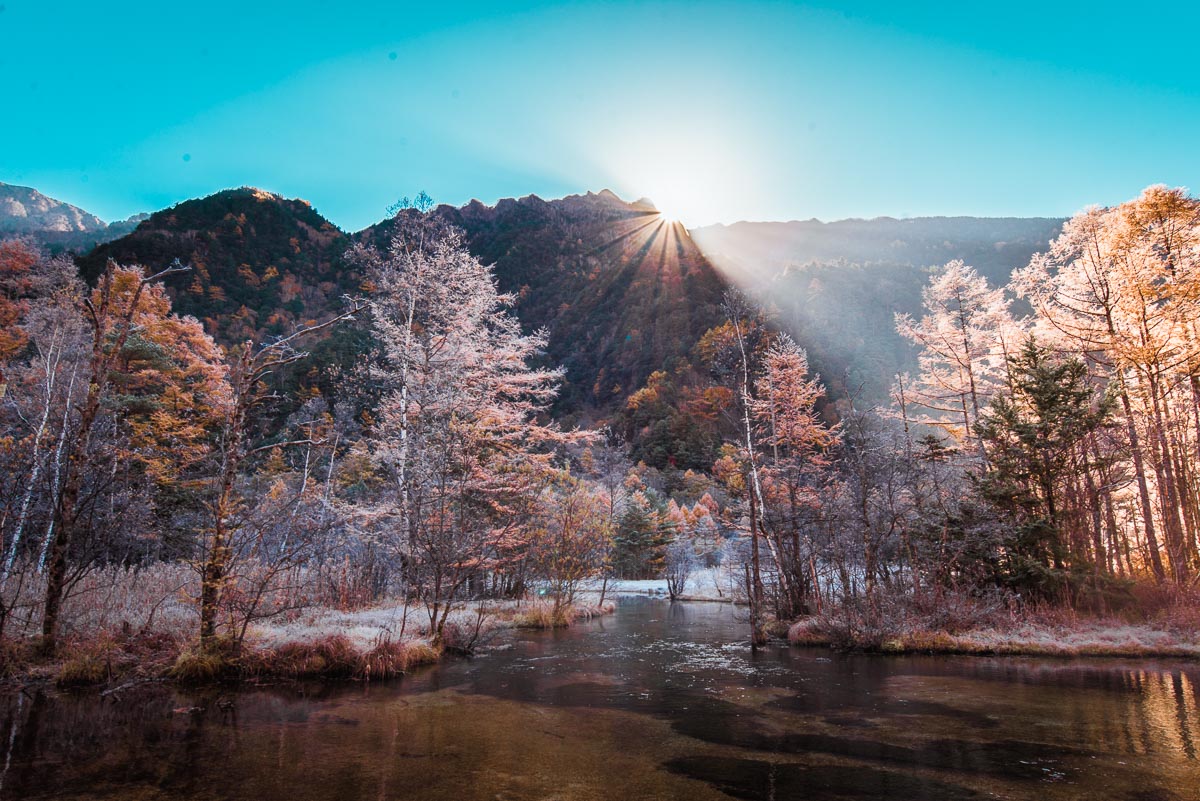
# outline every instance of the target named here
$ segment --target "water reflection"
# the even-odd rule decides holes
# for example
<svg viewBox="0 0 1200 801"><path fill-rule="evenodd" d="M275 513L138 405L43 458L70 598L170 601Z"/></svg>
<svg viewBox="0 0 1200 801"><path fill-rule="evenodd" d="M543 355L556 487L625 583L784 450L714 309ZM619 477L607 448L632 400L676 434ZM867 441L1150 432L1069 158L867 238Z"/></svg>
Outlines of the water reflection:
<svg viewBox="0 0 1200 801"><path fill-rule="evenodd" d="M558 633L513 632L510 647L467 661L453 661L387 685L285 685L255 689L184 692L157 685L106 699L43 694L9 696L1 701L0 746L5 748L0 798L359 799L450 799L833 798L1193 799L1199 796L1197 670L1194 665L1022 659L838 657L820 649L772 648L753 653L740 642L744 630L726 606L625 599L617 615Z"/></svg>

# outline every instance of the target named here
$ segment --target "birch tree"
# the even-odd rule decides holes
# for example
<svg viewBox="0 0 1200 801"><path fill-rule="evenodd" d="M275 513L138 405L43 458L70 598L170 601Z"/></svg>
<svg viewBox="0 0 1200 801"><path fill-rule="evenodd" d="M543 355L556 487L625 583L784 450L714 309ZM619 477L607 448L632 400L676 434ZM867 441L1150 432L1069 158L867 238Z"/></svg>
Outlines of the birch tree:
<svg viewBox="0 0 1200 801"><path fill-rule="evenodd" d="M427 609L430 630L439 641L453 600L491 568L497 542L506 540L519 530L550 469L553 448L573 438L537 420L556 395L563 371L530 366L546 347L546 332L524 333L510 309L515 298L498 292L492 271L467 251L460 233L438 225L426 216L411 212L397 218L399 229L385 255L369 245L356 248L350 257L370 272L373 289L369 301L373 331L381 346L382 364L375 368L374 379L386 387L374 423L373 440L376 458L390 470L392 492L366 511L367 524L385 536L402 567L409 590Z"/></svg>

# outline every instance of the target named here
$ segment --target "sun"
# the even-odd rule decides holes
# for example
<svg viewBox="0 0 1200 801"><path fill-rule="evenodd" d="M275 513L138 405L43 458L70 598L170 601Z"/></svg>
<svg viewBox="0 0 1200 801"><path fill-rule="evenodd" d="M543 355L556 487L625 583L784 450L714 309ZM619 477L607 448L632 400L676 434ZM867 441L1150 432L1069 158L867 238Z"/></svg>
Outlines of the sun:
<svg viewBox="0 0 1200 801"><path fill-rule="evenodd" d="M709 222L708 200L710 189L702 174L689 172L687 165L657 165L657 169L648 169L640 177L644 197L654 205L664 223L687 226Z"/></svg>
<svg viewBox="0 0 1200 801"><path fill-rule="evenodd" d="M608 136L598 139L599 132L589 132L589 155L608 175L604 182L622 197L643 198L651 202L664 223L679 224L688 230L720 222L729 222L744 213L745 199L759 197L766 182L754 149L746 146L747 137L723 125L710 124L689 126L664 121L657 125L638 124L635 135L628 130L608 131Z"/></svg>

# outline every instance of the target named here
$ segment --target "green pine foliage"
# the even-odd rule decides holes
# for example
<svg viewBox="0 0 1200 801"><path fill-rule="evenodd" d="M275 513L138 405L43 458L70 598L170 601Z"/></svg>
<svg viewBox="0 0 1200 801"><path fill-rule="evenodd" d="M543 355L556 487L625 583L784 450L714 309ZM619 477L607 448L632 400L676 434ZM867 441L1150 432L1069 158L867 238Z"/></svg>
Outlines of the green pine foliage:
<svg viewBox="0 0 1200 801"><path fill-rule="evenodd" d="M1064 514L1068 485L1089 457L1084 443L1107 425L1113 408L1112 398L1090 382L1085 364L1077 358L1061 358L1031 337L1009 361L1011 391L996 397L978 424L978 433L986 453L986 467L978 481L983 497L996 506L1011 524L1004 546L1009 580L1015 587L1054 596L1068 587L1073 570L1088 570L1071 548L1070 516Z"/></svg>
<svg viewBox="0 0 1200 801"><path fill-rule="evenodd" d="M614 538L613 565L617 575L624 578L637 579L657 578L661 575L665 564L667 549L674 537L674 532L666 514L666 499L652 489L635 493L618 520L617 528Z"/></svg>

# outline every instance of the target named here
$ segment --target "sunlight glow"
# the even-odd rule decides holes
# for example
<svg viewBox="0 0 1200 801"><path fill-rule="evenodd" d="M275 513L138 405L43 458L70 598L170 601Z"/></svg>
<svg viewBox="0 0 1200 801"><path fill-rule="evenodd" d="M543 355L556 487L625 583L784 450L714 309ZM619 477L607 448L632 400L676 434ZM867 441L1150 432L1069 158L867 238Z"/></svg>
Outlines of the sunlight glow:
<svg viewBox="0 0 1200 801"><path fill-rule="evenodd" d="M739 218L737 208L743 211L747 200L760 197L766 184L763 166L754 151L740 144L735 131L674 120L650 132L641 132L635 137L619 133L599 141L590 153L612 177L612 189L627 199L644 198L660 211L665 222L677 222L689 228L719 222L731 222Z"/></svg>

